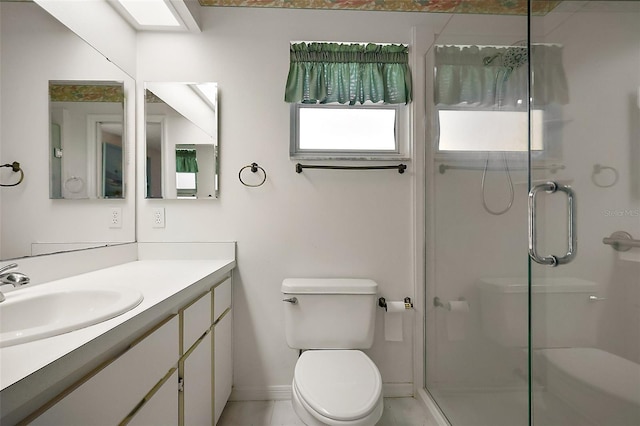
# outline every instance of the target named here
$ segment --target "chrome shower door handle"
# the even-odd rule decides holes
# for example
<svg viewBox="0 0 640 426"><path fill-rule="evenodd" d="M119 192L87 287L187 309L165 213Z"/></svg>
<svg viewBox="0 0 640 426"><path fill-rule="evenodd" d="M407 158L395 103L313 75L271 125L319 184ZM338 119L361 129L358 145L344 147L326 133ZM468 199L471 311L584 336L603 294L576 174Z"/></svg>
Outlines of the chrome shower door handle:
<svg viewBox="0 0 640 426"><path fill-rule="evenodd" d="M568 186L563 186L553 182L548 182L534 186L530 191L528 198L528 208L529 254L532 260L540 264L554 266L565 264L573 260L576 254L577 246L576 217L576 211L575 192ZM539 255L537 251L536 206L536 200L537 196L540 191L544 191L550 194L560 191L565 193L567 197L567 212L568 224L567 222L568 236L567 251L564 256L553 256L555 255L543 256Z"/></svg>

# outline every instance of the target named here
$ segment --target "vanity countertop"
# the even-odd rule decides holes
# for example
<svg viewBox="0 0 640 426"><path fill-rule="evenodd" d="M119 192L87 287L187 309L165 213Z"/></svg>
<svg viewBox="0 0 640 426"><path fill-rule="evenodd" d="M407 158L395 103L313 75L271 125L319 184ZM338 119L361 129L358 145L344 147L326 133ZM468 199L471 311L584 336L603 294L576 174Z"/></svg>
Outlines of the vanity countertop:
<svg viewBox="0 0 640 426"><path fill-rule="evenodd" d="M143 293L144 299L137 307L114 318L82 329L51 337L26 343L0 348L0 402L2 406L2 418L29 402L44 400L60 391L110 357L125 349L128 344L163 319L176 313L178 309L197 296L207 291L211 284L220 280L236 266L235 260L231 258L204 260L139 260L46 283L40 285L62 288L81 284L87 288L115 286L135 289ZM12 296L8 292L7 299Z"/></svg>

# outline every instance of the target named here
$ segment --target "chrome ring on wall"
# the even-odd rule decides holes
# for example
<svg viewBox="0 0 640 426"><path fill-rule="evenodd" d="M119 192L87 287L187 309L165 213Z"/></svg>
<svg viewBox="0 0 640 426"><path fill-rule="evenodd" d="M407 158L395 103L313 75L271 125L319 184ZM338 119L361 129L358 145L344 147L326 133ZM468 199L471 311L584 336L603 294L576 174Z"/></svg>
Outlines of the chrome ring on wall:
<svg viewBox="0 0 640 426"><path fill-rule="evenodd" d="M249 165L242 167L239 172L238 176L240 181L244 186L251 187L257 187L261 186L265 183L267 178L267 174L265 170L256 163L254 162ZM256 173L259 170L263 173L263 178L261 182L257 184L249 184L245 182L242 178L242 172L248 167L252 173Z"/></svg>
<svg viewBox="0 0 640 426"><path fill-rule="evenodd" d="M617 183L619 178L619 174L617 170L613 167L600 165L601 164L594 164L593 171L591 175L591 179L594 185L603 188L608 188L613 186ZM597 179L597 175L604 170L610 170L613 174L613 179L610 183L606 184L602 184L598 183Z"/></svg>
<svg viewBox="0 0 640 426"><path fill-rule="evenodd" d="M71 193L76 194L80 192L81 192L84 187L84 180L80 177L76 176L72 176L65 180L64 184L64 188Z"/></svg>
<svg viewBox="0 0 640 426"><path fill-rule="evenodd" d="M24 178L24 172L21 168L19 162L14 161L14 163L1 165L0 167L10 167L14 173L16 172L20 172L20 177L18 181L14 183L10 184L0 184L1 187L11 187L19 185L23 180Z"/></svg>

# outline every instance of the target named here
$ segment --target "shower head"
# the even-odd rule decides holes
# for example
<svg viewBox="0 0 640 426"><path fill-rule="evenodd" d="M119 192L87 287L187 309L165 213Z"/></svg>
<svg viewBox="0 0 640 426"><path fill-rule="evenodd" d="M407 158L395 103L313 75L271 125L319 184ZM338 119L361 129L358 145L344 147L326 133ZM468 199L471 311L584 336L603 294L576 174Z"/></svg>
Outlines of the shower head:
<svg viewBox="0 0 640 426"><path fill-rule="evenodd" d="M492 56L483 57L483 64L486 66L490 65L495 59L500 58L501 60L501 66L511 72L516 69L527 63L528 59L526 41L519 41L506 48L504 52L500 52Z"/></svg>
<svg viewBox="0 0 640 426"><path fill-rule="evenodd" d="M512 71L518 68L527 63L527 47L509 47L506 51L502 56L502 66Z"/></svg>

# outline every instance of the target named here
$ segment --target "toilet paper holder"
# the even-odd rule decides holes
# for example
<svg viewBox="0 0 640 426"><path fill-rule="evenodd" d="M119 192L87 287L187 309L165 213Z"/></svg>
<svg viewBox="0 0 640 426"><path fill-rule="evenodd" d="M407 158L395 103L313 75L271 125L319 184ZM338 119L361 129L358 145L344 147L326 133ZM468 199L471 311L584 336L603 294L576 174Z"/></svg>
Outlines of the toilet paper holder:
<svg viewBox="0 0 640 426"><path fill-rule="evenodd" d="M433 303L434 307L440 307L448 310L452 310L451 309L450 305L446 304L443 303L440 298L436 296L435 298L434 296ZM458 300L462 302L467 300L463 297L459 297Z"/></svg>
<svg viewBox="0 0 640 426"><path fill-rule="evenodd" d="M405 309L411 309L413 308L413 304L410 297L405 297L404 299ZM384 308L386 312L387 308L387 303L385 298L381 296L378 300L378 306Z"/></svg>

